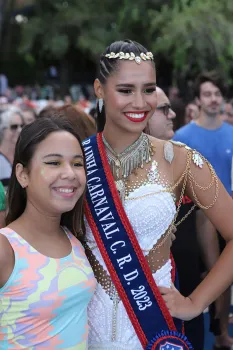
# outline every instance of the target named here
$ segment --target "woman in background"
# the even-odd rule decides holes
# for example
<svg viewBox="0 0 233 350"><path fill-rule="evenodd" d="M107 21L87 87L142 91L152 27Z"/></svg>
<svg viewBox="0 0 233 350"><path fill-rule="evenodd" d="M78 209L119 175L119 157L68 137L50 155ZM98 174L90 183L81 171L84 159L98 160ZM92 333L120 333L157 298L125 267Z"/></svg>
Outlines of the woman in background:
<svg viewBox="0 0 233 350"><path fill-rule="evenodd" d="M59 107L58 110L60 112L67 118L72 125L74 129L79 135L82 141L91 136L95 134L96 134L96 128L94 119L83 111L80 107L75 106L71 105L64 105L66 106Z"/></svg>
<svg viewBox="0 0 233 350"><path fill-rule="evenodd" d="M13 159L14 159L15 147L17 140L22 129L24 125L24 121L23 116L20 109L14 107L10 107L0 114L0 180L6 188L8 185L11 174Z"/></svg>

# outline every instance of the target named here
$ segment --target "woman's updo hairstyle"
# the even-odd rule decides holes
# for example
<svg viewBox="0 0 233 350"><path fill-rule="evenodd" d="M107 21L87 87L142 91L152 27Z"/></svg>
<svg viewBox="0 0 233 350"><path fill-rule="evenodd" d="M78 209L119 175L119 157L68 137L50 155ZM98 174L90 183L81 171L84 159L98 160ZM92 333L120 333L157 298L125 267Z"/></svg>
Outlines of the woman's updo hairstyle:
<svg viewBox="0 0 233 350"><path fill-rule="evenodd" d="M99 68L99 73L98 78L100 82L104 85L107 79L112 73L116 71L119 64L121 60L113 58L110 59L104 56L107 54L110 54L111 52L118 53L122 52L125 53L132 53L139 57L141 53L147 54L148 50L140 44L134 41L130 40L125 40L123 41L117 41L112 43L111 45L107 47L105 52L101 55L100 59ZM97 131L102 132L104 128L106 119L105 113L105 109L104 104L100 113L99 108L99 102L97 102Z"/></svg>

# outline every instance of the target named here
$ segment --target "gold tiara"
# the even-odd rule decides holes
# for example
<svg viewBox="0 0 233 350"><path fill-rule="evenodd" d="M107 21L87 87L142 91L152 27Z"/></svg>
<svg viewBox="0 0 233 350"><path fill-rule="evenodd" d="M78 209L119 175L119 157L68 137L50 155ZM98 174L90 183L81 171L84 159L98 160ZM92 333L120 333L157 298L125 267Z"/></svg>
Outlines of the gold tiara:
<svg viewBox="0 0 233 350"><path fill-rule="evenodd" d="M114 59L118 58L120 59L129 60L133 61L133 60L138 64L139 64L143 61L142 60L146 61L147 60L153 60L154 58L152 53L150 52L145 53L141 53L140 56L136 56L133 52L129 53L120 52L118 53L111 52L110 54L107 54L104 56L110 59Z"/></svg>

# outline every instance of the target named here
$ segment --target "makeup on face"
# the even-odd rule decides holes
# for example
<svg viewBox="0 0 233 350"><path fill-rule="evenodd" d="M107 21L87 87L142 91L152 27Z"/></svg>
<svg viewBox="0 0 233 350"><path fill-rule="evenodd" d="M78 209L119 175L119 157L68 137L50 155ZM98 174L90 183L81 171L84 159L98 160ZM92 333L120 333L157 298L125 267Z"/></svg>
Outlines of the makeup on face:
<svg viewBox="0 0 233 350"><path fill-rule="evenodd" d="M143 62L139 67L135 62L127 61L120 62L117 71L111 76L107 80L104 91L105 111L108 119L105 124L109 125L110 119L116 126L118 125L121 129L125 127L129 132L130 124L135 126L133 130L138 130L140 133L140 129L144 130L144 125L149 117L153 114L157 103L156 90L156 79L154 65L150 62Z"/></svg>
<svg viewBox="0 0 233 350"><path fill-rule="evenodd" d="M58 196L65 199L72 199L76 194L78 188L78 184L77 177L78 177L76 168L83 168L84 162L82 155L76 155L71 158L67 158L60 154L48 154L43 157L43 176L48 178L49 174L54 171L58 172L58 177L55 182L51 186L51 190ZM48 169L47 171L46 166Z"/></svg>
<svg viewBox="0 0 233 350"><path fill-rule="evenodd" d="M30 200L35 206L39 203L42 211L49 212L53 214L71 211L84 191L86 183L86 178L84 166L84 159L82 153L81 147L77 139L71 134L65 131L60 132L53 132L37 146L35 153L31 161L30 170L28 175L29 181L28 179L27 193Z"/></svg>
<svg viewBox="0 0 233 350"><path fill-rule="evenodd" d="M70 172L75 173L75 168L82 167L84 166L84 161L83 156L78 154L72 157L65 157L61 154L55 153L51 153L46 155L42 158L41 173L41 175L45 177L54 170L55 171L62 172L64 178L66 176L66 172ZM69 176L68 174L67 177Z"/></svg>

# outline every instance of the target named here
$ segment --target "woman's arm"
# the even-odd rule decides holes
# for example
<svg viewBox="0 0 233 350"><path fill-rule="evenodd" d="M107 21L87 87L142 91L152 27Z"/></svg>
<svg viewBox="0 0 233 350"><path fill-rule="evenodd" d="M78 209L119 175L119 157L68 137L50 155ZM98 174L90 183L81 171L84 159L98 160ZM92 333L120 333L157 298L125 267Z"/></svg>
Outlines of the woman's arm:
<svg viewBox="0 0 233 350"><path fill-rule="evenodd" d="M205 267L206 271L210 271L210 270L214 265L219 257L220 253L218 237L216 229L205 214L203 210L197 210L196 213L196 232L198 244L200 249L201 257Z"/></svg>
<svg viewBox="0 0 233 350"><path fill-rule="evenodd" d="M5 225L5 211L0 211L0 228L3 228Z"/></svg>
<svg viewBox="0 0 233 350"><path fill-rule="evenodd" d="M222 184L208 165L207 161L203 161L202 167L194 164L191 159L188 178L185 193L198 205L202 207L206 215L215 227L221 234L227 243L226 247L217 262L203 281L188 298L184 298L174 287L170 289L162 288L160 290L163 296L172 316L187 320L192 318L203 312L205 308L215 300L226 290L233 280L233 203L232 199L226 191ZM183 146L176 154L176 168L180 169L184 169L187 161L187 156L189 152ZM213 186L209 186L212 182Z"/></svg>
<svg viewBox="0 0 233 350"><path fill-rule="evenodd" d="M2 288L8 280L13 270L15 261L14 252L9 242L5 236L1 234L0 235L0 288Z"/></svg>

